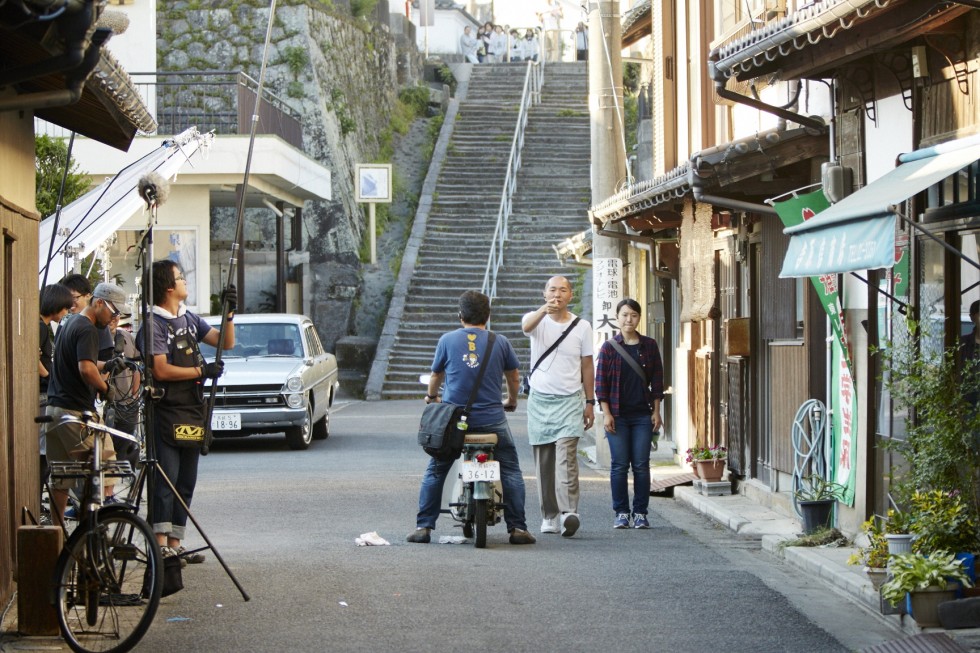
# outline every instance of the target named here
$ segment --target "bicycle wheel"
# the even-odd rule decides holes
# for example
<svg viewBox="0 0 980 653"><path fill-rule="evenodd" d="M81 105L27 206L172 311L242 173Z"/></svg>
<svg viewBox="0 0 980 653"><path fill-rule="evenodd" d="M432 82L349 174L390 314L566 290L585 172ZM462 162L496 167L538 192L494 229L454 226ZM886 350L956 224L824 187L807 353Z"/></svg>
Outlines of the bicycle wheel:
<svg viewBox="0 0 980 653"><path fill-rule="evenodd" d="M56 569L56 607L62 635L72 650L78 653L122 653L133 648L147 631L156 613L163 584L163 564L156 538L144 520L129 511L114 509L109 511L100 511L96 531L92 537L81 527L74 532L59 559Z"/></svg>
<svg viewBox="0 0 980 653"><path fill-rule="evenodd" d="M475 548L486 548L486 543L488 512L488 500L484 499L478 499L474 501L475 507L475 525L476 533Z"/></svg>

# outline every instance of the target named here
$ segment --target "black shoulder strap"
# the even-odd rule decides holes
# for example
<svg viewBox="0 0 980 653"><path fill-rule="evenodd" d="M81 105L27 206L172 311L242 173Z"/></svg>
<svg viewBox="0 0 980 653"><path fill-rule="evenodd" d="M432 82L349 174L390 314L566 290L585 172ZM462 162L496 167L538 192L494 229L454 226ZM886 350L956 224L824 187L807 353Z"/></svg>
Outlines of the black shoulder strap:
<svg viewBox="0 0 980 653"><path fill-rule="evenodd" d="M576 317L565 331L561 335L539 358L535 363L528 375L529 378L545 358L553 352L569 334L575 327L580 320L580 317Z"/></svg>
<svg viewBox="0 0 980 653"><path fill-rule="evenodd" d="M611 338L609 341L611 345L631 368L635 371L644 382L646 384L648 381L644 370L635 359L631 356L626 351L618 342Z"/></svg>
<svg viewBox="0 0 980 653"><path fill-rule="evenodd" d="M482 382L495 340L495 333L488 330L488 340L486 349L480 364L475 382L464 410L464 414L468 415L477 395Z"/></svg>

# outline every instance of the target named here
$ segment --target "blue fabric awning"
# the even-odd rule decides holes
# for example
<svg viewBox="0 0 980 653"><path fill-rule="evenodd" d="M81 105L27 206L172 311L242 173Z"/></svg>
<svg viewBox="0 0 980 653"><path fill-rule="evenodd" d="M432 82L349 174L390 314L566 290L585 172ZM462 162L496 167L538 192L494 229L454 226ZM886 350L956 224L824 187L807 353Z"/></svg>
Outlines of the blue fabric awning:
<svg viewBox="0 0 980 653"><path fill-rule="evenodd" d="M980 159L980 134L901 155L898 167L805 222L783 230L791 239L780 277L799 277L892 267L895 262L895 224L900 204L912 196Z"/></svg>

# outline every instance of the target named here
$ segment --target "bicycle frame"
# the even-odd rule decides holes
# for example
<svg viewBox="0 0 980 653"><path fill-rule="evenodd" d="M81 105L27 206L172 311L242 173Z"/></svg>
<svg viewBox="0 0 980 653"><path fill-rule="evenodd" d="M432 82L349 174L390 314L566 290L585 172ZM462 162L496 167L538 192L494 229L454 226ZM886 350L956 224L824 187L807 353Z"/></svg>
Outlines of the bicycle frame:
<svg viewBox="0 0 980 653"><path fill-rule="evenodd" d="M148 524L138 516L136 508L127 504L104 506L105 477L134 476L129 461L103 461L103 437L108 434L136 442L133 436L96 422L94 413L84 412L80 416L66 415L57 424L79 424L82 441L92 436L92 448L86 452L90 459L83 462L51 462L52 477L84 479L79 526L67 540L55 570L54 589L62 636L75 653L123 653L136 645L145 633L155 615L161 594L163 562L156 538Z"/></svg>

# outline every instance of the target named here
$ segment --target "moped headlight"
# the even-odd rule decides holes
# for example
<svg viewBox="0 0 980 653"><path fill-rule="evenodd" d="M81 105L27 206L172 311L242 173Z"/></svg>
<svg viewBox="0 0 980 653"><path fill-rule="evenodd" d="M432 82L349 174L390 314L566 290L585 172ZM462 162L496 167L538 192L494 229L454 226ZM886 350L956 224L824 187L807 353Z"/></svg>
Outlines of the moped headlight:
<svg viewBox="0 0 980 653"><path fill-rule="evenodd" d="M286 394L285 397L287 405L291 408L301 408L304 404L304 395L296 393L297 394Z"/></svg>
<svg viewBox="0 0 980 653"><path fill-rule="evenodd" d="M301 377L295 376L288 379L285 385L286 389L290 392L298 392L302 390L303 386L303 382Z"/></svg>

